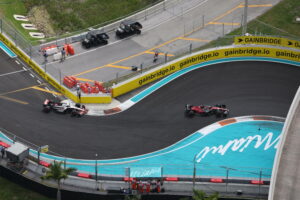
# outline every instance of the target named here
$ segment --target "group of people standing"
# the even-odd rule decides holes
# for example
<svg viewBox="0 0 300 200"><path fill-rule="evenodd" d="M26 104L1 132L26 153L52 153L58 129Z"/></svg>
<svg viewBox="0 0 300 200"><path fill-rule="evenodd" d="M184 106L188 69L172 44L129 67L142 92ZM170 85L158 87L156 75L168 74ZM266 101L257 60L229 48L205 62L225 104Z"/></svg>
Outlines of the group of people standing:
<svg viewBox="0 0 300 200"><path fill-rule="evenodd" d="M131 188L129 188L133 191L136 191L141 194L143 193L147 193L154 192L159 193L164 191L163 186L163 182L162 182L158 179L154 179L146 181L144 181L140 180L138 181L134 179L131 182Z"/></svg>

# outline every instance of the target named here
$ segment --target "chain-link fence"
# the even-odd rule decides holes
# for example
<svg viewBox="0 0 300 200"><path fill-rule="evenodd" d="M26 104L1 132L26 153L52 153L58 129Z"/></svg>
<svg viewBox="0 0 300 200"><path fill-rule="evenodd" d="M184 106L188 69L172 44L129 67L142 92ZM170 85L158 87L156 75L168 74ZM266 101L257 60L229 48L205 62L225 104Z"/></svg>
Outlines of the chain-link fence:
<svg viewBox="0 0 300 200"><path fill-rule="evenodd" d="M174 41L158 47L142 55L138 61L129 61L123 62L124 66L130 66L131 70L117 72L108 80L103 80L105 87L110 87L113 85L145 73L159 65L163 64L182 56L204 48L225 46L233 43L235 35L241 35L241 23L243 18L241 12L235 14L227 19L228 24L222 23L216 25L214 21L206 16L204 12L193 17L193 20L184 20L188 13L184 13L184 10L192 9L193 4L188 7L175 7L176 4L180 4L180 0L164 1L152 7L139 12L129 18L141 21L143 23L147 24L148 18L157 16L162 10L168 10L170 16L181 16L181 20L185 22L178 29L180 33ZM129 164L125 165L106 165L100 162L92 161L87 165L76 165L69 163L65 164L69 167L75 167L80 171L88 171L95 176L97 174L100 178L111 177L128 177L127 168L142 167L147 168L151 167L162 168L161 177L173 176L180 174L183 180L208 181L207 177L221 177L226 184L223 186L228 192L227 183L242 183L251 180L264 180L269 181L271 176L272 169L240 168L234 168L227 166L206 166L201 164L171 165L158 165L150 164L146 166L133 165ZM33 46L31 41L26 40L23 36L4 20L1 20L0 26L1 32L4 32L15 44L32 58L40 57L40 45ZM249 24L247 32L253 35L270 35L278 37L282 36L297 39L297 37L277 28L255 19L254 22ZM74 43L82 40L87 29L81 30L71 35L64 35L57 38L52 38L52 43L61 46L66 43ZM69 75L62 71L62 69L54 65L42 64L41 67L45 72L50 74L57 79L61 85L64 76ZM99 28L105 32L112 32L117 28L122 18L102 24L94 26L93 28ZM7 135L15 141L19 141L38 151L39 146L31 143L23 139L4 129L0 129L0 131ZM66 157L50 151L49 153L63 158ZM210 37L202 37L209 32ZM247 177L242 179L236 177ZM157 51L157 57L154 56ZM259 183L257 187L261 187ZM229 34L232 30L233 33Z"/></svg>

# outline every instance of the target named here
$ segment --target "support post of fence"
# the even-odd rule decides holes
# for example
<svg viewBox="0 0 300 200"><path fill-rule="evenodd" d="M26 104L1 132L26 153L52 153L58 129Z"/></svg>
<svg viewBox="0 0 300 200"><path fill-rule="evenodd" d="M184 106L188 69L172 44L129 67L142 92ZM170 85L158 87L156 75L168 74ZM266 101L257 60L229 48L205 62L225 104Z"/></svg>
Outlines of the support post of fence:
<svg viewBox="0 0 300 200"><path fill-rule="evenodd" d="M47 72L47 65L45 60L44 69L45 75Z"/></svg>
<svg viewBox="0 0 300 200"><path fill-rule="evenodd" d="M206 16L202 15L202 29L205 25L205 17Z"/></svg>
<svg viewBox="0 0 300 200"><path fill-rule="evenodd" d="M190 55L192 52L192 43L190 43L189 47Z"/></svg>
<svg viewBox="0 0 300 200"><path fill-rule="evenodd" d="M140 66L140 72L142 75L143 71L143 63L141 63Z"/></svg>
<svg viewBox="0 0 300 200"><path fill-rule="evenodd" d="M59 73L60 85L62 85L62 80L61 73L61 69L59 69Z"/></svg>
<svg viewBox="0 0 300 200"><path fill-rule="evenodd" d="M119 75L118 71L116 74L116 85L118 83Z"/></svg>
<svg viewBox="0 0 300 200"><path fill-rule="evenodd" d="M257 189L259 189L258 194L259 197L260 195L261 186L262 174L262 170L260 170L259 177L259 185L258 183L259 188Z"/></svg>
<svg viewBox="0 0 300 200"><path fill-rule="evenodd" d="M97 152L95 155L96 159L95 160L95 176L96 186L96 190L99 190L98 185L98 162L97 164L98 160L97 162L98 156Z"/></svg>
<svg viewBox="0 0 300 200"><path fill-rule="evenodd" d="M248 9L248 0L245 0L244 11L243 17L244 15L243 20L243 24L242 35L245 35L247 32L247 17L248 13L247 15Z"/></svg>
<svg viewBox="0 0 300 200"><path fill-rule="evenodd" d="M166 51L165 56L165 64L167 61L168 51L167 53Z"/></svg>
<svg viewBox="0 0 300 200"><path fill-rule="evenodd" d="M41 147L38 147L38 159L37 157L38 161L38 165L40 165L40 153Z"/></svg>
<svg viewBox="0 0 300 200"><path fill-rule="evenodd" d="M244 16L242 13L241 20L241 28L243 26L243 22Z"/></svg>
<svg viewBox="0 0 300 200"><path fill-rule="evenodd" d="M1 35L3 31L3 22L1 18L0 21L0 23Z"/></svg>
<svg viewBox="0 0 300 200"><path fill-rule="evenodd" d="M222 27L222 37L224 37L225 33L225 27L223 26L225 26L223 22Z"/></svg>
<svg viewBox="0 0 300 200"><path fill-rule="evenodd" d="M16 47L18 46L17 41L17 32L15 30L14 39L14 40Z"/></svg>
<svg viewBox="0 0 300 200"><path fill-rule="evenodd" d="M196 173L196 156L195 154L193 161L193 166L194 164L193 171L193 191L195 189L195 185Z"/></svg>
<svg viewBox="0 0 300 200"><path fill-rule="evenodd" d="M30 61L32 58L32 46L30 44L29 51Z"/></svg>
<svg viewBox="0 0 300 200"><path fill-rule="evenodd" d="M226 168L226 194L228 191L228 182L229 174L229 170L230 169Z"/></svg>
<svg viewBox="0 0 300 200"><path fill-rule="evenodd" d="M66 157L64 160L64 164L63 162L64 166L64 169L66 169Z"/></svg>

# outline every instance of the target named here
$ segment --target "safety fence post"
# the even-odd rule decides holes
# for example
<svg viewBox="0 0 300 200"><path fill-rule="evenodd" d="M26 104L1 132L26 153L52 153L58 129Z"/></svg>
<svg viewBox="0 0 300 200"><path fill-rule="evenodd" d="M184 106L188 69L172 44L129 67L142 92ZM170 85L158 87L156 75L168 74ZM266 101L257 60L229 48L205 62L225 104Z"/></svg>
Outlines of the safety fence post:
<svg viewBox="0 0 300 200"><path fill-rule="evenodd" d="M262 181L261 182L262 176L262 169L260 169L259 178L258 191L258 196L260 196L261 185Z"/></svg>
<svg viewBox="0 0 300 200"><path fill-rule="evenodd" d="M140 72L142 75L143 71L143 63L141 63L140 66Z"/></svg>
<svg viewBox="0 0 300 200"><path fill-rule="evenodd" d="M226 168L226 194L228 191L228 182L229 174L229 170L230 169Z"/></svg>
<svg viewBox="0 0 300 200"><path fill-rule="evenodd" d="M64 169L66 169L66 157L64 160L63 166L64 164Z"/></svg>
<svg viewBox="0 0 300 200"><path fill-rule="evenodd" d="M166 52L165 55L165 63L166 63L168 59L167 60L168 52Z"/></svg>
<svg viewBox="0 0 300 200"><path fill-rule="evenodd" d="M193 169L193 189L195 189L195 185L196 173L196 156L195 154L193 161L194 166Z"/></svg>
<svg viewBox="0 0 300 200"><path fill-rule="evenodd" d="M38 147L38 165L40 165L40 155L41 147Z"/></svg>
<svg viewBox="0 0 300 200"><path fill-rule="evenodd" d="M96 157L95 162L95 176L96 186L96 190L99 190L98 185L98 166L97 159L98 155L96 152L95 157Z"/></svg>
<svg viewBox="0 0 300 200"><path fill-rule="evenodd" d="M118 83L119 75L118 71L116 74L116 85Z"/></svg>

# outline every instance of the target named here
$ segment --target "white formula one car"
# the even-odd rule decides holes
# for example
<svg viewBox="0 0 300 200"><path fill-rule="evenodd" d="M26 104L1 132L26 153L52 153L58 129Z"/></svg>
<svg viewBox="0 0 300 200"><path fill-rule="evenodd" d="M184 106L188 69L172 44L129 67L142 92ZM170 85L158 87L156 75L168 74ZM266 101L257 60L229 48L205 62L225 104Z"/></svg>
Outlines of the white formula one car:
<svg viewBox="0 0 300 200"><path fill-rule="evenodd" d="M60 113L70 113L72 117L75 116L80 117L86 114L88 111L85 106L77 103L76 104L68 100L64 100L60 102L57 102L46 99L43 104L43 112L48 113L53 110L54 111Z"/></svg>

